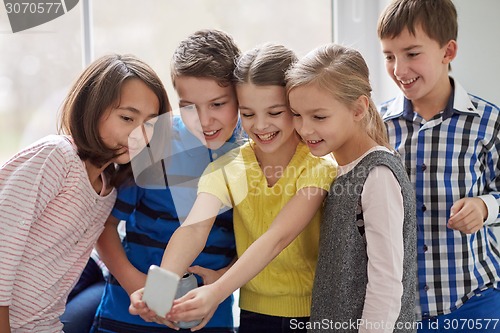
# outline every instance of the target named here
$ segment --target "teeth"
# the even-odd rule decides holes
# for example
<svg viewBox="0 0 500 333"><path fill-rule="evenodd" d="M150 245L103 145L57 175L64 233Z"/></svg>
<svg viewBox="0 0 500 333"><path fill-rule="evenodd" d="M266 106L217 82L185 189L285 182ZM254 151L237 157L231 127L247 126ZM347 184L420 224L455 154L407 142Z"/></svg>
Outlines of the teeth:
<svg viewBox="0 0 500 333"><path fill-rule="evenodd" d="M320 142L323 140L308 140L308 143L313 144L315 144Z"/></svg>
<svg viewBox="0 0 500 333"><path fill-rule="evenodd" d="M406 81L400 80L401 83L405 85L411 84L412 83L416 81L417 79L418 78L414 78Z"/></svg>
<svg viewBox="0 0 500 333"><path fill-rule="evenodd" d="M263 135L256 134L256 135L260 140L264 141L268 141L274 138L277 134L277 132L272 132L274 133L262 134Z"/></svg>
<svg viewBox="0 0 500 333"><path fill-rule="evenodd" d="M204 130L204 133L203 131L204 135L208 136L212 136L216 134L218 131L219 130L215 130L213 131L205 132Z"/></svg>

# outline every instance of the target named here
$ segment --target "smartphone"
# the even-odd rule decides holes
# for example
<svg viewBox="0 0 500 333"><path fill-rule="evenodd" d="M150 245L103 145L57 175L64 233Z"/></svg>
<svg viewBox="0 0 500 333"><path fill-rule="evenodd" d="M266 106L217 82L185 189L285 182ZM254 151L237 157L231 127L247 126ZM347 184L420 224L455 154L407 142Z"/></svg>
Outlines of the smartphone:
<svg viewBox="0 0 500 333"><path fill-rule="evenodd" d="M148 271L146 282L142 299L151 310L155 311L157 315L164 317L168 313L172 306L176 293L180 277L174 273L155 265L151 265Z"/></svg>

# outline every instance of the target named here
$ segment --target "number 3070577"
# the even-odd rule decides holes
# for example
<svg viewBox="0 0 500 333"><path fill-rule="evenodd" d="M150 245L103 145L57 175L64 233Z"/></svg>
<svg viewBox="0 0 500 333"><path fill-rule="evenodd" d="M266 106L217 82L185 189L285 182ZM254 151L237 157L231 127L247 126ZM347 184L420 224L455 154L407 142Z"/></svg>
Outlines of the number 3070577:
<svg viewBox="0 0 500 333"><path fill-rule="evenodd" d="M61 3L45 2L23 2L21 3L17 2L13 3L9 2L5 2L6 10L8 14L14 13L15 14L31 14L40 13L38 14L47 13L57 13L64 10Z"/></svg>

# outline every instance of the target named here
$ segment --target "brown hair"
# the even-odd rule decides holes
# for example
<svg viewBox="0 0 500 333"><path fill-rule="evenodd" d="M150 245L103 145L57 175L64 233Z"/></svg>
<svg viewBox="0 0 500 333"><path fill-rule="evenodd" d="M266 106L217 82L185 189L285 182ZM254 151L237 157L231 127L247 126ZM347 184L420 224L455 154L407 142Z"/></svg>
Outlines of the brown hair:
<svg viewBox="0 0 500 333"><path fill-rule="evenodd" d="M235 61L240 56L241 52L231 36L224 32L215 29L209 30L199 30L180 42L173 55L171 65L171 79L175 88L175 79L180 76L189 76L214 79L222 86L227 86L233 83L233 72L235 68Z"/></svg>
<svg viewBox="0 0 500 333"><path fill-rule="evenodd" d="M159 114L163 114L171 110L166 91L160 79L151 67L132 55L109 54L96 60L86 68L73 85L62 106L59 128L60 133L71 135L77 148L79 157L85 161L89 161L96 166L100 167L112 159L118 156L116 149L106 146L100 137L98 128L100 119L108 108L119 105L119 101L122 85L127 79L136 78L144 82L155 94L159 101ZM112 163L105 171L111 178L111 184L117 186L130 176L130 162L116 169Z"/></svg>
<svg viewBox="0 0 500 333"><path fill-rule="evenodd" d="M349 107L355 103L360 96L366 96L369 101L369 105L367 114L363 119L368 135L378 144L390 148L388 141L386 129L382 120L371 97L371 93L372 89L369 81L369 70L361 54L356 50L339 45L333 44L329 44L316 48L296 63L286 74L287 86L287 95L294 88L306 85L313 85L327 92L337 100Z"/></svg>
<svg viewBox="0 0 500 333"><path fill-rule="evenodd" d="M458 32L457 12L452 0L393 0L385 9L379 18L377 30L380 39L397 37L405 28L413 35L415 34L415 28L420 25L425 33L432 39L437 41L441 48L451 40L456 40Z"/></svg>
<svg viewBox="0 0 500 333"><path fill-rule="evenodd" d="M285 87L285 73L290 66L298 60L294 52L279 44L267 43L248 51L239 58L234 73L234 79L236 83L252 83L256 85L276 85Z"/></svg>

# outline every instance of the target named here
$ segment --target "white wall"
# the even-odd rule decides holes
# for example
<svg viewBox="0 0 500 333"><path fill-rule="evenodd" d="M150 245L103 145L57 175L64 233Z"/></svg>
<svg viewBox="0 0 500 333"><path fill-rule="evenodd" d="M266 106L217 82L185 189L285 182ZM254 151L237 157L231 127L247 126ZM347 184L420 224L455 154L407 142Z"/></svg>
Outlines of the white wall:
<svg viewBox="0 0 500 333"><path fill-rule="evenodd" d="M458 55L452 63L452 75L457 78L467 91L500 106L500 35L500 21L498 17L500 10L500 0L453 0L457 9L459 22L458 43ZM370 77L373 89L373 99L377 104L387 100L394 96L398 90L396 86L386 73L382 54L376 31L376 27L379 14L390 1L386 0L333 0L334 34L334 42L354 47L362 53L370 69ZM500 228L495 228L498 238L500 238Z"/></svg>
<svg viewBox="0 0 500 333"><path fill-rule="evenodd" d="M453 0L457 8L459 18L458 53L457 58L452 62L453 74L469 92L488 100L496 105L500 105L500 61L498 57L500 53L500 21L498 17L500 10L500 0ZM334 42L354 47L362 53L370 69L371 75L371 82L374 90L373 98L377 104L392 97L397 91L395 84L391 81L385 71L384 62L376 32L376 26L379 13L388 4L390 0L333 0L334 30Z"/></svg>

